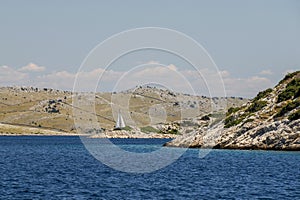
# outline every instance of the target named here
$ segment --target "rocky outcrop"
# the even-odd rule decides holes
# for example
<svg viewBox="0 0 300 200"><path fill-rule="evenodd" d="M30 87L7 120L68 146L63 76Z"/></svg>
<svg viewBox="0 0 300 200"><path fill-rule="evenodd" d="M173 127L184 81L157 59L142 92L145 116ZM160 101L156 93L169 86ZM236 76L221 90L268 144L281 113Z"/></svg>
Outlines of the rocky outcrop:
<svg viewBox="0 0 300 200"><path fill-rule="evenodd" d="M221 135L217 143L219 148L234 149L246 149L285 150L300 150L300 120L293 121L285 120L278 121L270 122L266 123L262 123L256 126L249 123L245 124L243 128L239 128L235 130L224 130L225 134Z"/></svg>
<svg viewBox="0 0 300 200"><path fill-rule="evenodd" d="M234 108L230 108L227 113L225 119L218 125L211 128L202 128L191 134L185 134L165 144L165 146L184 147L194 147L232 149L253 149L276 150L300 150L300 71L288 75L276 86L272 89L268 89L259 93L252 101L240 107ZM215 138L211 141L204 138Z"/></svg>
<svg viewBox="0 0 300 200"><path fill-rule="evenodd" d="M174 138L177 136L173 134L168 134L150 133L146 133L139 131L131 131L119 130L115 130L113 131L105 131L97 134L93 134L88 137L93 138L162 138L160 139L169 138Z"/></svg>

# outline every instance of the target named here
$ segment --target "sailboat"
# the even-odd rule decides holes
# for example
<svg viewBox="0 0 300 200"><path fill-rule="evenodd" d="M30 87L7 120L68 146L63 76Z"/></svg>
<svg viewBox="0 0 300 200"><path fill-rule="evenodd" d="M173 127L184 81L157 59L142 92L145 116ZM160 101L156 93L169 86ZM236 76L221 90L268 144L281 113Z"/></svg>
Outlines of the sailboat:
<svg viewBox="0 0 300 200"><path fill-rule="evenodd" d="M115 126L115 130L120 130L126 126L120 111L119 109L117 121Z"/></svg>

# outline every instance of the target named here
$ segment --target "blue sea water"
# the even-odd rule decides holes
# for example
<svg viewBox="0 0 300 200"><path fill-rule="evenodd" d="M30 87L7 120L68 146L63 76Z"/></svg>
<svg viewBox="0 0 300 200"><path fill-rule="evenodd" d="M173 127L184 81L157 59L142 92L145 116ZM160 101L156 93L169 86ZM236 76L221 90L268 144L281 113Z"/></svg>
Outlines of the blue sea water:
<svg viewBox="0 0 300 200"><path fill-rule="evenodd" d="M197 149L190 149L179 159L171 165L152 173L140 174L127 173L114 170L102 164L88 153L79 137L45 136L41 137L37 136L1 136L0 141L0 199L7 199L300 199L300 152L250 151L228 150L212 150L205 158L199 158ZM116 139L112 141L124 149L140 152L146 152L159 148L167 140L159 139Z"/></svg>

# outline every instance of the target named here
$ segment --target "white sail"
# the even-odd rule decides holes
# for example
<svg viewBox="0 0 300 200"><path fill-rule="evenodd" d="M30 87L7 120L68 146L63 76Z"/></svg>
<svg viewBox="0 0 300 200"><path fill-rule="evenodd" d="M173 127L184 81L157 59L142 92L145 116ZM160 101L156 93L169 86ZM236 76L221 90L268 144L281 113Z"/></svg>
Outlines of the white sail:
<svg viewBox="0 0 300 200"><path fill-rule="evenodd" d="M125 126L125 124L122 116L121 115L120 110L118 113L118 116L115 128L118 129L124 128Z"/></svg>

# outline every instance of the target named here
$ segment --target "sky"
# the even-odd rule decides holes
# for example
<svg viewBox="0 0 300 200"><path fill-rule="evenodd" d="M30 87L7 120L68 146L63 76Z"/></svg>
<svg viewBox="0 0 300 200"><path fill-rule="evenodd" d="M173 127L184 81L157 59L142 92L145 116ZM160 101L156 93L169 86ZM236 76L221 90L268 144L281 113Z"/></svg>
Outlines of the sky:
<svg viewBox="0 0 300 200"><path fill-rule="evenodd" d="M0 86L22 86L49 87L66 90L72 90L76 76L81 75L87 84L81 86L87 90L93 90L93 84L98 84L99 90L110 91L116 89L121 90L132 87L136 84L145 84L149 82L162 82L166 87L177 86L172 89L184 92L188 86L182 87L183 79L198 94L209 95L209 90L200 76L196 76L190 65L180 58L166 52L146 50L132 53L123 57L112 64L109 69L105 70L106 66L96 66L88 71L77 72L89 54L97 45L113 35L132 29L146 27L160 27L175 30L187 35L202 45L220 71L212 71L204 65L200 70L202 75L213 82L221 77L224 84L226 96L253 97L260 91L273 86L288 72L300 70L300 1L292 0L259 0L243 1L233 0L219 1L215 0L205 1L140 1L136 0L120 1L78 1L74 0L58 1L54 0L50 1L26 0L28 1L2 0L0 4ZM99 81L99 75L105 73L105 78ZM137 65L144 65L136 70L132 70ZM100 60L102 55L98 55Z"/></svg>

